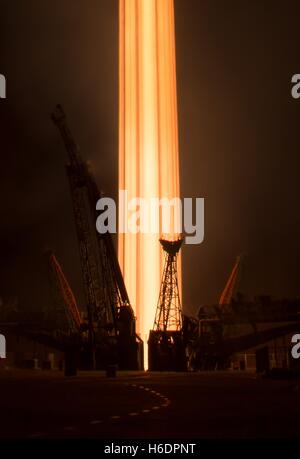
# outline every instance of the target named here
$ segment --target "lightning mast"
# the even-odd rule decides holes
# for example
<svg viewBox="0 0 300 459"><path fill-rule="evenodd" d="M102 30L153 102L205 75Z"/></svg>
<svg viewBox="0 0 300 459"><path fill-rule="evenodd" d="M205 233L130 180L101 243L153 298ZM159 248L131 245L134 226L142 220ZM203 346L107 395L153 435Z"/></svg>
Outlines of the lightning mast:
<svg viewBox="0 0 300 459"><path fill-rule="evenodd" d="M171 241L161 239L160 242L165 254L165 261L159 296L156 311L153 329L150 331L149 340L149 370L185 370L185 353L183 341L182 324L182 312L179 292L177 270L177 257L182 244L182 239Z"/></svg>
<svg viewBox="0 0 300 459"><path fill-rule="evenodd" d="M183 241L180 239L176 241L168 241L160 239L160 242L165 252L165 261L163 274L158 301L153 329L159 331L175 330L178 331L182 329L182 319L181 306L179 294L177 271L177 256Z"/></svg>

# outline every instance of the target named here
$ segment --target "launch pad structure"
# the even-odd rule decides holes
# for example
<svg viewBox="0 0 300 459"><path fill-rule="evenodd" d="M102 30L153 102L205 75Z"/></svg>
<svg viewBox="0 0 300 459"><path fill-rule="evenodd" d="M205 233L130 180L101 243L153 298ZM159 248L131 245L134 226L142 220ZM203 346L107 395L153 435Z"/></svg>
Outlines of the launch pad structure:
<svg viewBox="0 0 300 459"><path fill-rule="evenodd" d="M183 240L179 239L175 241L171 241L160 239L161 245L165 253L165 261L160 290L156 311L153 329L150 332L148 344L148 352L149 370L156 371L182 371L186 370L185 346L184 344L182 325L182 313L178 282L177 269L177 259Z"/></svg>
<svg viewBox="0 0 300 459"><path fill-rule="evenodd" d="M101 195L97 185L88 168L87 164L81 158L79 148L75 142L67 125L66 118L61 106L58 105L52 116L52 120L59 129L69 157L69 162L66 168L69 181L76 227L87 312L87 343L84 343L85 351L85 365L89 368L103 368L114 364L124 370L134 370L143 369L143 344L135 330L135 317L131 306L110 233L100 234L96 231L96 204Z"/></svg>

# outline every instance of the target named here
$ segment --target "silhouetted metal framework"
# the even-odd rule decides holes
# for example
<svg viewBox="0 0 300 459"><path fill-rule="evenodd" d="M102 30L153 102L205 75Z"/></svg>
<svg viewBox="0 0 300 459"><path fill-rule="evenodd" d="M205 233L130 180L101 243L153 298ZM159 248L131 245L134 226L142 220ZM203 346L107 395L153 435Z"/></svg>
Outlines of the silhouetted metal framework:
<svg viewBox="0 0 300 459"><path fill-rule="evenodd" d="M66 117L61 107L58 106L51 117L59 129L67 150L69 157L69 163L66 168L69 180L78 240L83 281L87 304L90 336L92 340L95 322L98 326L102 327L110 323L114 326L115 318L115 311L111 304L107 304L104 286L102 265L97 248L98 243L95 227L96 216L94 210L97 199L95 186L91 179L88 169L87 164L82 161L79 148L73 139L66 122Z"/></svg>
<svg viewBox="0 0 300 459"><path fill-rule="evenodd" d="M105 335L118 338L119 346L119 355L122 355L121 360L126 360L127 369L135 366L137 342L140 341L135 333L135 318L133 313L110 233L99 234L96 229L96 204L101 195L87 164L81 158L79 148L73 139L66 122L66 117L61 106L57 106L52 116L54 123L58 126L69 156L69 162L67 170L70 186L80 254L81 266L87 306L90 343L95 344L95 335Z"/></svg>
<svg viewBox="0 0 300 459"><path fill-rule="evenodd" d="M182 312L178 285L177 268L177 256L183 240L169 241L161 239L160 242L165 253L165 262L157 307L155 317L153 330L150 330L148 342L148 354L149 370L156 371L182 371L186 370L186 366L185 347L183 338L182 321Z"/></svg>
<svg viewBox="0 0 300 459"><path fill-rule="evenodd" d="M177 256L183 241L180 239L176 241L169 241L161 239L160 241L165 253L165 262L159 297L156 312L153 330L156 331L182 331L182 315L181 304L178 285L177 266Z"/></svg>

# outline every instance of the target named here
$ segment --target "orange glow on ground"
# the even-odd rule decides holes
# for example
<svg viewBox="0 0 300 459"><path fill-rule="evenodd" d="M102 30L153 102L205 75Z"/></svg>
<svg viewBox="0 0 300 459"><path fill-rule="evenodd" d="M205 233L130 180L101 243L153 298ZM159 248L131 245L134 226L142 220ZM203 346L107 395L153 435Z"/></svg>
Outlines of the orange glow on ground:
<svg viewBox="0 0 300 459"><path fill-rule="evenodd" d="M180 197L179 176L176 75L174 8L173 0L120 0L119 5L119 177L119 189L128 190L128 200L137 197L147 198L158 197ZM119 234L119 259L125 282L133 308L137 317L137 331L144 341L145 349L145 368L147 368L147 342L149 331L153 326L160 285L163 261L158 234ZM174 230L167 236L170 240L177 238ZM180 258L179 261L179 276L180 280Z"/></svg>

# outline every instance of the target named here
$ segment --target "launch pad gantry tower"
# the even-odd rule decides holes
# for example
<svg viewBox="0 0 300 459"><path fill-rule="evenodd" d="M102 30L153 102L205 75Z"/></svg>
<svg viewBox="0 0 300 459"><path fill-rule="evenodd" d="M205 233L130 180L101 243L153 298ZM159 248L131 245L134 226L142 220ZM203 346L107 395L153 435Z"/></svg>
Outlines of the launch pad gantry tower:
<svg viewBox="0 0 300 459"><path fill-rule="evenodd" d="M171 241L161 239L160 242L165 253L165 261L163 274L153 328L150 332L148 344L149 360L149 370L160 371L184 371L186 367L185 351L184 347L182 329L182 312L179 292L177 270L177 257L182 244L182 239Z"/></svg>

